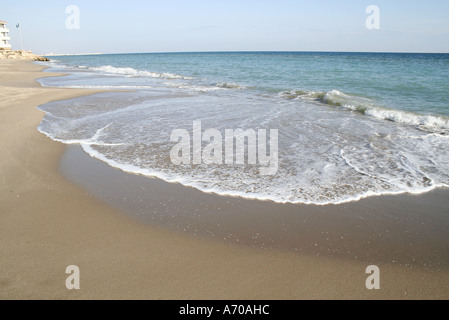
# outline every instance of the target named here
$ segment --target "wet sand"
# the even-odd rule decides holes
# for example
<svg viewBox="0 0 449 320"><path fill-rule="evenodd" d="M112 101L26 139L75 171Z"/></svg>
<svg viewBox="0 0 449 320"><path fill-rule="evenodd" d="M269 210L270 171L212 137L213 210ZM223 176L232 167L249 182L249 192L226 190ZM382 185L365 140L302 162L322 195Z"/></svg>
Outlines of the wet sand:
<svg viewBox="0 0 449 320"><path fill-rule="evenodd" d="M342 205L317 206L313 205L283 204L208 194L179 184L172 184L153 178L125 173L91 157L78 146L68 146L61 162L61 171L68 179L81 186L100 199L139 221L196 236L215 240L229 244L269 250L281 250L316 256L322 256L359 261L380 266L388 264L411 268L423 267L431 271L449 270L449 194L447 189L439 189L425 195L408 195L376 197Z"/></svg>
<svg viewBox="0 0 449 320"><path fill-rule="evenodd" d="M341 206L318 207L285 205L206 195L195 190L153 179L125 174L85 155L76 147L66 148L41 134L36 129L44 114L35 107L43 103L94 93L90 90L42 88L34 79L52 74L41 73L43 67L27 62L2 62L0 66L0 147L2 151L0 169L0 299L339 299L447 299L449 295L448 245L447 190L440 190L424 196L383 197ZM365 268L372 263L381 267L381 291L368 291L365 286ZM65 268L70 265L79 265L81 273L81 290L70 291L65 288Z"/></svg>

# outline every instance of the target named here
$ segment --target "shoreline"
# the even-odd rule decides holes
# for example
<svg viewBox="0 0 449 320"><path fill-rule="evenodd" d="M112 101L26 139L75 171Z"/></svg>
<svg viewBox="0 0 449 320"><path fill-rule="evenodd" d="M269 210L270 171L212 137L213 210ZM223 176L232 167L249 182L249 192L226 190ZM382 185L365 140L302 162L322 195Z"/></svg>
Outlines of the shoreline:
<svg viewBox="0 0 449 320"><path fill-rule="evenodd" d="M114 208L91 190L86 190L65 179L60 172L61 159L66 149L64 145L55 142L36 131L43 114L36 107L46 102L93 94L94 90L63 89L42 87L33 79L58 75L41 72L45 67L23 62L0 62L0 87L2 98L0 102L0 145L4 153L1 165L0 228L0 299L413 299L446 299L449 294L448 282L449 272L446 268L428 271L423 265L412 269L396 265L382 265L382 290L369 292L365 287L367 261L317 256L307 252L300 254L281 250L253 248L180 233L163 225L147 224ZM78 265L82 274L81 291L68 291L65 287L65 268L70 265ZM249 204L246 208L252 215L228 220L231 225L250 224L259 205ZM195 195L190 199L181 199L178 205L185 206L185 210L199 208ZM155 188L162 192L181 194L190 190L178 191L179 186L167 186L167 191L153 181ZM154 203L156 213L162 214L168 203ZM211 195L203 195L210 203L208 211L214 213L213 204L216 198ZM262 223L270 222L265 214ZM318 230L320 221L315 221Z"/></svg>
<svg viewBox="0 0 449 320"><path fill-rule="evenodd" d="M205 239L211 239L231 245L242 246L266 250L280 250L309 255L358 261L380 265L390 264L413 269L421 267L434 271L449 270L449 219L447 212L449 190L439 189L420 195L409 194L372 197L355 202L336 205L281 204L272 202L206 193L191 187L141 175L130 174L91 157L78 146L70 145L66 150L61 160L60 172L69 180L87 190L93 195L134 219L148 225L153 225Z"/></svg>

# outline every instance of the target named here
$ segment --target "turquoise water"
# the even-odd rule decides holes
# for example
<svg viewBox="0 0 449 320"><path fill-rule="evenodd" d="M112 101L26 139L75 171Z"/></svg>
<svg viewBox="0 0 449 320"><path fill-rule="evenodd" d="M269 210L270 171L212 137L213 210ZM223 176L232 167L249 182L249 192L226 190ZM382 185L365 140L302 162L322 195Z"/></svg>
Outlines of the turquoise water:
<svg viewBox="0 0 449 320"><path fill-rule="evenodd" d="M47 86L79 88L130 89L134 92L106 93L68 101L52 103L39 107L48 114L38 129L55 140L70 144L80 144L87 153L120 169L187 185L206 192L282 202L318 204L342 203L385 194L421 193L449 185L449 104L447 96L449 88L449 54L330 53L273 53L183 53L71 56L52 57L49 71L64 72L69 76L42 79L41 83ZM174 165L170 160L170 152L174 145L170 140L172 130L185 129L192 133L193 121L202 121L203 129L214 128L222 132L228 129L279 129L279 169L274 176L261 176L257 167L249 165Z"/></svg>
<svg viewBox="0 0 449 320"><path fill-rule="evenodd" d="M449 116L448 94L449 90L449 54L345 53L170 53L168 54L141 54L57 57L56 59L70 66L80 66L98 67L111 66L117 68L131 68L159 73L169 73L194 78L203 84L230 83L266 92L281 92L295 90L305 90L317 92L326 92L337 90L346 94L374 99L379 105L400 110Z"/></svg>

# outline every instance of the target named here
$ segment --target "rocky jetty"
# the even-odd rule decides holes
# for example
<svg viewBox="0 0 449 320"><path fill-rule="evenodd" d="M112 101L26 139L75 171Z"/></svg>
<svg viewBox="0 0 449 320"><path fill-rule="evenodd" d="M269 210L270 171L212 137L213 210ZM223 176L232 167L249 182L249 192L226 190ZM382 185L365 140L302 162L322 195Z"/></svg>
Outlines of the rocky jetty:
<svg viewBox="0 0 449 320"><path fill-rule="evenodd" d="M47 58L36 55L29 51L17 51L5 49L0 49L0 60L21 60L42 61L50 61Z"/></svg>

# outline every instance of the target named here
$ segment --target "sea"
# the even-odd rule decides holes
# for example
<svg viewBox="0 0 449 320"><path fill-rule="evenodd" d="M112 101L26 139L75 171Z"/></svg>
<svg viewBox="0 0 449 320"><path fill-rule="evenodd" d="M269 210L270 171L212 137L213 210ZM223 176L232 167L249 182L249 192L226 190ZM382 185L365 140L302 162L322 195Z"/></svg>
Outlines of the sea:
<svg viewBox="0 0 449 320"><path fill-rule="evenodd" d="M285 203L319 205L340 204L383 195L420 194L449 186L449 54L301 52L209 52L205 53L164 53L52 56L50 62L43 63L49 72L60 72L68 75L39 79L42 86L107 90L90 96L48 103L38 107L46 113L38 130L52 139L63 143L80 145L89 155L123 171L177 183L209 193ZM278 130L278 162L276 174L260 175L260 166L248 163L190 163L176 164L171 161L172 150L178 144L170 138L175 130L187 130L193 137L194 123L201 122L202 130L215 129L224 134L228 130ZM203 141L202 147L208 146L208 141Z"/></svg>

